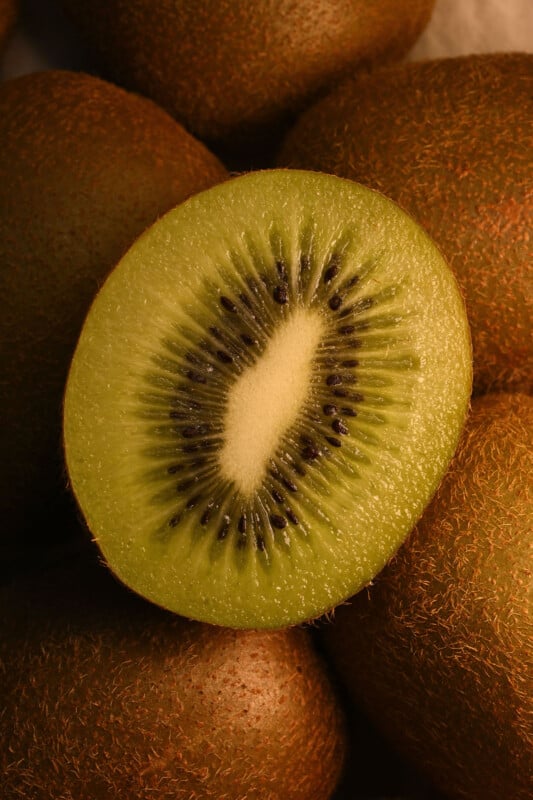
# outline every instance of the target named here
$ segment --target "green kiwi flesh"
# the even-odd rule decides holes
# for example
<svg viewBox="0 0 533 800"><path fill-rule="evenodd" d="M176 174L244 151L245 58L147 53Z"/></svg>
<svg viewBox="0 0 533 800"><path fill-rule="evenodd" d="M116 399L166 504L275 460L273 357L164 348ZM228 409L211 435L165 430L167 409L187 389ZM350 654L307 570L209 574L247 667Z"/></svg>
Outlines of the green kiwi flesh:
<svg viewBox="0 0 533 800"><path fill-rule="evenodd" d="M3 800L96 800L219 800L226 797L242 800L329 800L340 775L347 749L344 716L324 664L315 651L309 632L296 628L280 632L237 631L190 622L143 601L116 582L105 568L89 565L85 557L65 561L53 569L0 590L0 768Z"/></svg>
<svg viewBox="0 0 533 800"><path fill-rule="evenodd" d="M326 649L357 706L362 707L399 751L424 770L447 797L468 800L530 800L533 769L533 719L531 643L533 639L531 563L533 504L533 397L501 393L476 398L458 451L433 500L411 536L370 588L336 611L335 621L322 629Z"/></svg>
<svg viewBox="0 0 533 800"><path fill-rule="evenodd" d="M152 98L205 141L232 141L272 135L272 129L354 65L362 62L403 56L428 22L435 0L355 0L301 0L297 3L285 0L237 3L232 0L185 0L178 2L159 2L156 14L152 0L95 0L89 5L81 0L62 0L63 6L82 30L106 74L119 83Z"/></svg>
<svg viewBox="0 0 533 800"><path fill-rule="evenodd" d="M451 271L425 233L390 200L351 181L304 171L272 170L240 176L195 196L170 212L141 236L108 278L88 313L71 366L64 400L64 444L71 485L85 518L109 565L126 584L158 604L195 619L236 627L275 628L313 618L345 599L374 577L408 534L434 492L455 449L467 409L471 387L471 347L464 305Z"/></svg>
<svg viewBox="0 0 533 800"><path fill-rule="evenodd" d="M474 360L474 393L505 390L533 393L533 338L531 334L533 303L530 230L533 210L531 183L531 132L533 120L533 53L491 53L399 64L350 78L302 115L287 138L276 160L279 166L326 171L361 182L390 196L417 219L441 248L463 291L472 333Z"/></svg>
<svg viewBox="0 0 533 800"><path fill-rule="evenodd" d="M2 424L0 564L18 561L74 532L71 527L51 522L67 508L61 442L62 398L69 365L86 312L104 278L139 234L163 213L192 194L227 178L226 169L207 149L153 103L87 74L51 70L4 81L0 86L0 292L5 301L0 320L0 416ZM50 522L44 535L44 518Z"/></svg>

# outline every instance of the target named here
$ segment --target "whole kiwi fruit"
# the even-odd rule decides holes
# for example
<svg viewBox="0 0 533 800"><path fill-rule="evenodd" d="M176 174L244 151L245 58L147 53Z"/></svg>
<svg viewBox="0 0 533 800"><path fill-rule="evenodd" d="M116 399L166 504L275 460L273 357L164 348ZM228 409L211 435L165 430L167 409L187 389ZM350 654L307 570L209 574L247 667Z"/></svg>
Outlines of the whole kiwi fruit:
<svg viewBox="0 0 533 800"><path fill-rule="evenodd" d="M361 0L262 0L182 0L178 3L173 0L98 0L89 4L75 0L63 0L63 5L84 33L103 66L104 73L120 83L153 98L202 139L211 142L251 139L261 135L267 139L286 117L305 104L350 67L361 62L404 55L428 22L435 0L375 0L372 4Z"/></svg>
<svg viewBox="0 0 533 800"><path fill-rule="evenodd" d="M64 443L69 479L79 506L109 565L125 583L153 601L185 616L230 627L277 628L317 617L370 581L413 527L436 488L454 452L467 410L471 388L471 344L463 302L453 275L434 244L418 225L390 200L352 181L305 171L267 170L236 177L190 198L150 227L126 253L99 291L86 318L69 370L64 403Z"/></svg>
<svg viewBox="0 0 533 800"><path fill-rule="evenodd" d="M223 164L155 104L92 76L62 71L27 74L0 84L0 284L4 305L0 323L0 413L2 427L0 563L23 555L29 548L49 542L65 527L50 525L46 536L42 525L46 513L51 520L54 505L61 506L65 483L61 449L61 406L67 370L86 311L104 278L137 236L167 210L195 192L227 178Z"/></svg>
<svg viewBox="0 0 533 800"><path fill-rule="evenodd" d="M531 332L533 304L530 230L533 194L531 177L533 105L533 54L496 53L400 64L349 79L302 116L289 135L277 159L281 166L316 169L355 179L385 193L413 215L430 234L446 256L464 293L473 339L475 393L504 389L531 392L533 387L533 339Z"/></svg>
<svg viewBox="0 0 533 800"><path fill-rule="evenodd" d="M527 395L499 393L475 398L462 443L435 497L411 536L371 586L337 611L333 624L325 625L322 631L326 647L347 689L401 753L425 770L447 797L468 800L530 800L533 771L533 739L531 575L533 499L533 398Z"/></svg>
<svg viewBox="0 0 533 800"><path fill-rule="evenodd" d="M106 569L89 563L83 555L26 580L15 581L0 590L0 672L1 676L0 761L3 800L132 800L202 800L226 798L233 800L329 800L342 770L346 748L345 719L325 666L315 650L309 632L302 629L266 633L242 632L194 623L146 603L115 582Z"/></svg>

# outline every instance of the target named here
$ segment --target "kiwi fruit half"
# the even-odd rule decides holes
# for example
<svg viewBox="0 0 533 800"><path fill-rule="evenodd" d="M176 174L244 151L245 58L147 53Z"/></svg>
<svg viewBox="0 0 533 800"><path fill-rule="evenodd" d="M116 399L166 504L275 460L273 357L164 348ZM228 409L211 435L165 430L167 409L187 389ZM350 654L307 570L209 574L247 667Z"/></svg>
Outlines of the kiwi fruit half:
<svg viewBox="0 0 533 800"><path fill-rule="evenodd" d="M326 647L347 689L401 753L425 770L447 797L468 800L530 800L533 771L533 700L531 582L533 499L533 397L503 393L476 397L460 447L433 500L410 537L368 591L364 591L337 611L333 624L325 625L322 631Z"/></svg>
<svg viewBox="0 0 533 800"><path fill-rule="evenodd" d="M155 104L87 74L51 70L27 75L0 83L0 292L5 301L0 320L0 416L2 423L0 562L26 557L27 552L61 537L67 527L50 523L48 533L43 533L43 520L66 495L61 446L61 420L62 398L68 367L87 308L105 277L136 237L165 211L194 193L228 177L225 168L209 151Z"/></svg>
<svg viewBox="0 0 533 800"><path fill-rule="evenodd" d="M533 392L533 342L531 323L533 312L533 279L530 236L533 197L531 176L533 107L533 54L494 53L395 65L349 79L302 116L289 135L276 161L281 166L321 170L359 181L384 193L410 212L431 235L447 259L464 293L472 334L474 358L474 392L498 390Z"/></svg>
<svg viewBox="0 0 533 800"><path fill-rule="evenodd" d="M471 349L463 302L450 269L426 234L390 200L350 181L303 171L268 170L240 176L194 196L166 215L138 239L103 285L86 319L69 372L64 403L64 445L71 484L87 523L111 567L125 583L160 605L195 619L238 627L280 627L318 616L368 582L402 542L432 495L456 447L471 392Z"/></svg>
<svg viewBox="0 0 533 800"><path fill-rule="evenodd" d="M191 622L157 608L124 589L102 568L88 564L84 556L61 564L28 580L14 582L0 591L0 765L3 800L153 800L219 800L226 797L235 800L329 800L339 778L346 753L346 733L342 710L323 662L314 649L309 632L298 628L280 632L237 631Z"/></svg>
<svg viewBox="0 0 533 800"><path fill-rule="evenodd" d="M210 142L252 139L263 133L266 139L283 119L305 104L351 66L362 61L401 56L409 49L427 23L434 5L434 0L329 0L266 0L262 2L225 0L157 0L96 0L89 4L81 0L62 0L64 7L83 32L94 53L99 57L105 75L154 99L202 139Z"/></svg>

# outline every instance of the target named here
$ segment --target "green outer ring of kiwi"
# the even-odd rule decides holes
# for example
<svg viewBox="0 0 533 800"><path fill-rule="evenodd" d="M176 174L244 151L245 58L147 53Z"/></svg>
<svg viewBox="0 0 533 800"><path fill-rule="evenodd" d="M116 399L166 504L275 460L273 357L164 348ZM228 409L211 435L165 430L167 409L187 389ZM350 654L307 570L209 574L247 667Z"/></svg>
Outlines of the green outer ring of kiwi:
<svg viewBox="0 0 533 800"><path fill-rule="evenodd" d="M471 343L463 302L452 274L434 244L414 221L384 196L342 178L296 170L272 170L241 176L199 194L168 213L140 237L106 281L88 314L71 366L64 403L64 444L72 489L107 563L122 581L147 598L182 615L212 623L245 628L277 628L315 618L367 585L399 547L431 498L455 450L466 414L471 390ZM192 331L205 314L219 314L221 329L229 312L217 302L246 284L250 270L276 298L279 263L290 302L272 302L279 319L288 319L296 306L310 305L322 316L330 348L346 341L345 329L357 329L360 335L357 365L346 372L356 389L347 435L326 436L331 419L320 416L334 367L312 380L303 410L272 456L273 471L264 478L298 484L288 502L295 502L294 525L287 516L281 533L266 515L261 548L258 537L242 540L238 511L229 537L220 537L220 507L216 530L203 522L205 511L180 498L169 452L187 447L186 421L168 421L174 390L193 400L197 385L186 362L186 348L168 341L188 326ZM283 453L314 424L321 443L316 457L303 464ZM332 260L342 252L336 290L328 288ZM233 485L230 515L243 500ZM331 299L346 288L340 309ZM341 317L345 308L358 308L357 316ZM215 386L220 366L209 366ZM143 405L147 396L155 401L154 409Z"/></svg>

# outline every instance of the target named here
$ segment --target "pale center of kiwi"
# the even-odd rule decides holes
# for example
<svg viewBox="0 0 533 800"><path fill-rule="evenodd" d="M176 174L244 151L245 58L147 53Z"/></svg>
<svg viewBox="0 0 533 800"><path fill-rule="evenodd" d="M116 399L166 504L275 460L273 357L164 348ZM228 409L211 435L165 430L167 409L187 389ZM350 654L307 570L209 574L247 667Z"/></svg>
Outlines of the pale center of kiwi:
<svg viewBox="0 0 533 800"><path fill-rule="evenodd" d="M226 478L232 481L244 496L251 496L259 487L264 477L268 463L279 444L281 437L294 422L309 392L312 362L323 333L324 324L319 312L298 307L275 332L259 360L244 372L229 390L224 420L224 442L219 455L220 465Z"/></svg>

